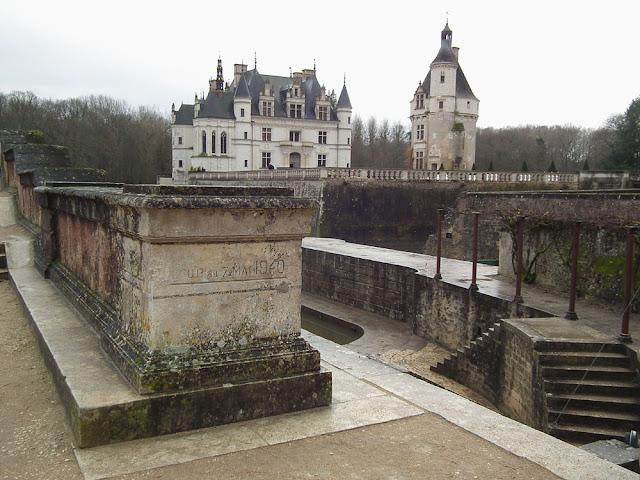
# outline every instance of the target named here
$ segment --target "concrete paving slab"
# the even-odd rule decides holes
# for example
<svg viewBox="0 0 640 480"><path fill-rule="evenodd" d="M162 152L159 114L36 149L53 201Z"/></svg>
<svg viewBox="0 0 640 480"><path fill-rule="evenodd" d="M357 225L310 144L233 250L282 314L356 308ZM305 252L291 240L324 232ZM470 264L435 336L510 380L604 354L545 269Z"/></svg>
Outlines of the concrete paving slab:
<svg viewBox="0 0 640 480"><path fill-rule="evenodd" d="M85 480L96 480L171 465L179 464L203 458L207 456L214 456L266 446L266 442L255 433L247 424L222 425L223 426L150 439L139 440L122 444L114 444L91 449L75 449L75 455Z"/></svg>

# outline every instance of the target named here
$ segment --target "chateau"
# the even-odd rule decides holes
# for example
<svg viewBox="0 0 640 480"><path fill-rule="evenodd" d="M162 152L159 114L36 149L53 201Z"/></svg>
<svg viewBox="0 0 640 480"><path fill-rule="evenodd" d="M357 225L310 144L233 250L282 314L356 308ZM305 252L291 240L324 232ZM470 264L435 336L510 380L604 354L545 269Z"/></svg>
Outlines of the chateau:
<svg viewBox="0 0 640 480"><path fill-rule="evenodd" d="M315 68L291 74L287 77L260 74L256 68L248 72L245 64L234 64L234 78L230 85L224 83L222 61L218 58L217 77L210 80L208 93L198 97L197 93L193 105L182 104L178 110L172 105L172 175L175 183L182 183L190 170L223 171L236 171L279 168L349 167L351 152L351 122L352 108L345 83L338 99L333 92L329 93L318 81Z"/></svg>
<svg viewBox="0 0 640 480"><path fill-rule="evenodd" d="M447 23L441 33L441 46L423 82L419 83L412 100L410 116L412 128L411 143L413 169L448 170L472 169L475 162L476 136L476 124L478 117L479 101L473 93L458 61L458 47L452 47L452 32Z"/></svg>

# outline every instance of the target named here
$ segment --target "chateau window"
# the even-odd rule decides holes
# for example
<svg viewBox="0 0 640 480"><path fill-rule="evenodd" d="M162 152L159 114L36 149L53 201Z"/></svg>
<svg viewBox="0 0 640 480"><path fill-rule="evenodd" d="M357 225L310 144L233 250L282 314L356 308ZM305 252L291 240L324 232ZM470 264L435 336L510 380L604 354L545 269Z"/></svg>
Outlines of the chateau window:
<svg viewBox="0 0 640 480"><path fill-rule="evenodd" d="M439 100L438 105L439 110L443 110L444 106L444 102Z"/></svg>
<svg viewBox="0 0 640 480"><path fill-rule="evenodd" d="M294 118L301 119L302 117L302 105L300 104L290 104L289 112L289 116L290 118Z"/></svg>
<svg viewBox="0 0 640 480"><path fill-rule="evenodd" d="M318 167L326 167L326 154L319 154L318 157Z"/></svg>
<svg viewBox="0 0 640 480"><path fill-rule="evenodd" d="M326 144L327 142L327 132L325 131L319 131L318 134L318 143L321 144Z"/></svg>
<svg viewBox="0 0 640 480"><path fill-rule="evenodd" d="M268 102L264 101L262 107L263 105L263 116L267 116L269 117L273 116L273 112L272 103L270 102Z"/></svg>
<svg viewBox="0 0 640 480"><path fill-rule="evenodd" d="M245 109L243 108L241 108L240 115L242 117L246 116L245 115Z"/></svg>
<svg viewBox="0 0 640 480"><path fill-rule="evenodd" d="M417 109L421 109L424 108L424 94L418 94L416 97L416 107Z"/></svg>
<svg viewBox="0 0 640 480"><path fill-rule="evenodd" d="M216 136L215 131L213 134L212 132L211 148L211 152L214 153L216 152Z"/></svg>
<svg viewBox="0 0 640 480"><path fill-rule="evenodd" d="M181 160L180 159L178 163L180 164L177 166L182 167L183 165L183 161Z"/></svg>
<svg viewBox="0 0 640 480"><path fill-rule="evenodd" d="M432 163L431 166L431 170L438 170L438 164L436 163Z"/></svg>
<svg viewBox="0 0 640 480"><path fill-rule="evenodd" d="M183 137L178 137L178 144L181 145L183 144Z"/></svg>
<svg viewBox="0 0 640 480"><path fill-rule="evenodd" d="M425 126L423 125L417 125L416 140L424 140Z"/></svg>
<svg viewBox="0 0 640 480"><path fill-rule="evenodd" d="M294 96L297 97L299 96L299 90L298 88L294 88Z"/></svg>
<svg viewBox="0 0 640 480"><path fill-rule="evenodd" d="M300 142L300 136L301 132L299 131L290 131L290 141L293 142Z"/></svg>
<svg viewBox="0 0 640 480"><path fill-rule="evenodd" d="M424 166L424 152L416 152L416 154L415 169L423 170Z"/></svg>
<svg viewBox="0 0 640 480"><path fill-rule="evenodd" d="M328 120L328 107L324 106L319 106L318 109L318 119L320 120L324 120L324 121Z"/></svg>
<svg viewBox="0 0 640 480"><path fill-rule="evenodd" d="M262 141L271 141L271 128L262 128Z"/></svg>
<svg viewBox="0 0 640 480"><path fill-rule="evenodd" d="M202 153L206 153L207 151L207 136L205 131L202 131Z"/></svg>
<svg viewBox="0 0 640 480"><path fill-rule="evenodd" d="M351 137L347 138L347 144L350 145L350 138Z"/></svg>
<svg viewBox="0 0 640 480"><path fill-rule="evenodd" d="M248 132L245 131L244 134L244 139L247 140L248 138Z"/></svg>
<svg viewBox="0 0 640 480"><path fill-rule="evenodd" d="M351 124L351 117L348 117L348 124Z"/></svg>
<svg viewBox="0 0 640 480"><path fill-rule="evenodd" d="M467 101L467 109L470 109L471 104L470 101Z"/></svg>
<svg viewBox="0 0 640 480"><path fill-rule="evenodd" d="M227 154L227 136L226 132L224 132L221 134L220 145L220 153L223 154Z"/></svg>
<svg viewBox="0 0 640 480"><path fill-rule="evenodd" d="M443 72L441 72L440 81L440 83L445 83L445 73Z"/></svg>
<svg viewBox="0 0 640 480"><path fill-rule="evenodd" d="M262 168L267 169L271 164L271 152L262 152Z"/></svg>
<svg viewBox="0 0 640 480"><path fill-rule="evenodd" d="M244 165L246 169L248 166L248 160L244 160Z"/></svg>

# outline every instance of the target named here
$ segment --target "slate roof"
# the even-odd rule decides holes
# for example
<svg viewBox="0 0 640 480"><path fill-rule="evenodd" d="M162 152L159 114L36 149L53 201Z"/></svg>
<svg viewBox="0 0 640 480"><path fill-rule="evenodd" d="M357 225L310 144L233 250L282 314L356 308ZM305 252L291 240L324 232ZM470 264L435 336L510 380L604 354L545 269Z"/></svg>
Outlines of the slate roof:
<svg viewBox="0 0 640 480"><path fill-rule="evenodd" d="M431 64L438 63L444 63L453 64L457 65L458 63L456 56L453 50L447 43L443 41L440 49L436 57Z"/></svg>
<svg viewBox="0 0 640 480"><path fill-rule="evenodd" d="M194 105L182 104L179 109L176 113L176 118L175 125L192 125L194 116Z"/></svg>
<svg viewBox="0 0 640 480"><path fill-rule="evenodd" d="M260 115L259 103L261 93L267 83L272 86L274 94L273 116L283 118L289 116L286 109L287 93L288 89L294 85L299 86L305 95L304 119L316 119L315 109L316 105L316 98L322 88L315 75L310 76L304 82L299 78L295 78L260 74L256 69L244 73L235 89L232 85L220 98L215 91L210 91L206 98L202 103L198 118L215 118L234 119L234 98L251 98L251 107L252 115ZM183 104L176 113L175 125L192 125L194 117L194 105ZM344 85L337 106L352 108L347 91ZM337 120L337 116L335 111L336 105L332 104L330 110L330 120Z"/></svg>
<svg viewBox="0 0 640 480"><path fill-rule="evenodd" d="M346 84L344 84L337 104L337 108L352 108L352 105L351 105L349 96L346 88Z"/></svg>

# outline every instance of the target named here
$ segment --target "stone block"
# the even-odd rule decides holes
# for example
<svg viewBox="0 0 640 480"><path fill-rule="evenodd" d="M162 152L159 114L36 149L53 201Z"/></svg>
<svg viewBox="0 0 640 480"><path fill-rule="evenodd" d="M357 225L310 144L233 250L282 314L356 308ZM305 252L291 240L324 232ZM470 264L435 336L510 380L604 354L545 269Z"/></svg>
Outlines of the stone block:
<svg viewBox="0 0 640 480"><path fill-rule="evenodd" d="M187 415L179 408L201 409L199 401L207 405L201 419L175 424L172 432L327 404L331 401L330 374L320 371L320 354L300 337L301 239L308 234L313 201L291 197L290 189L129 186L122 188L37 187L43 220L42 237L46 240L38 251L38 263L99 332L102 347L139 395L148 396L151 407L140 407L146 412L165 412L173 418ZM76 431L79 438L85 438L84 421L78 417ZM99 414L94 414L87 431L100 427ZM124 406L121 412L110 413L110 417L128 415ZM154 426L156 420L145 417Z"/></svg>

